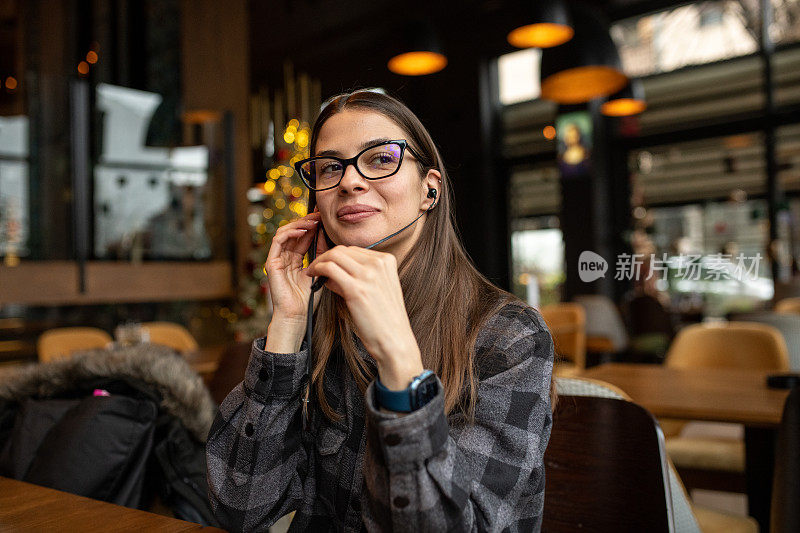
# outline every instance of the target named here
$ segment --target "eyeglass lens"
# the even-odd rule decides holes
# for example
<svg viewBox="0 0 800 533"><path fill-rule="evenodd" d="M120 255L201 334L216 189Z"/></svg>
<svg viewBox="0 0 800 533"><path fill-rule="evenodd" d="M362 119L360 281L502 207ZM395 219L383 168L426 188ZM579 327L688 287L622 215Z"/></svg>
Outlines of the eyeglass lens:
<svg viewBox="0 0 800 533"><path fill-rule="evenodd" d="M356 162L358 171L368 179L377 179L386 177L396 172L401 162L403 151L401 145L394 143L388 143L369 148L360 155ZM342 178L344 166L339 160L331 158L322 158L309 161L302 165L301 169L304 177L313 189L323 189L336 186Z"/></svg>

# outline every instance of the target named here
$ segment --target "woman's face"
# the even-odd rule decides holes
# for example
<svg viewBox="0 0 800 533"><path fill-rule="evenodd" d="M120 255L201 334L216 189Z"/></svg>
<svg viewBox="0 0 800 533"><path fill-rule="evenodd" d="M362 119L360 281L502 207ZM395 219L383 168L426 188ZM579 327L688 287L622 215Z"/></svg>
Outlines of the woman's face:
<svg viewBox="0 0 800 533"><path fill-rule="evenodd" d="M579 143L580 139L580 130L574 124L570 124L567 128L565 133L564 140L567 145L574 145Z"/></svg>
<svg viewBox="0 0 800 533"><path fill-rule="evenodd" d="M367 180L351 165L347 167L340 183L337 187L316 193L316 200L325 230L335 244L366 247L397 231L425 211L432 201L427 196L429 186L438 189L437 180L439 174L436 170L429 171L425 180L421 178L415 157L406 149L400 168L394 175L376 180ZM357 109L347 109L330 117L320 129L314 155L331 155L344 158L353 157L367 147L385 140L408 139L408 135L393 121L381 114L373 111ZM400 261L415 243L423 226L425 216L415 224L375 249L393 253ZM354 209L358 212L346 214Z"/></svg>

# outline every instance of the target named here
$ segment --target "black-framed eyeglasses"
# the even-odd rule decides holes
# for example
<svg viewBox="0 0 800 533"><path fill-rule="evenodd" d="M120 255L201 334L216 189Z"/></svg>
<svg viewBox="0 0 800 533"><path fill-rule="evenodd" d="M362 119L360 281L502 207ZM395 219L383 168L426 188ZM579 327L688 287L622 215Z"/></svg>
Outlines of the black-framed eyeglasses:
<svg viewBox="0 0 800 533"><path fill-rule="evenodd" d="M334 188L339 185L348 166L353 165L361 176L369 180L376 180L392 176L400 169L406 148L415 158L420 159L416 151L410 146L406 140L401 139L381 142L366 148L353 157L348 159L331 156L317 156L298 161L295 165L296 170L307 187L315 192Z"/></svg>

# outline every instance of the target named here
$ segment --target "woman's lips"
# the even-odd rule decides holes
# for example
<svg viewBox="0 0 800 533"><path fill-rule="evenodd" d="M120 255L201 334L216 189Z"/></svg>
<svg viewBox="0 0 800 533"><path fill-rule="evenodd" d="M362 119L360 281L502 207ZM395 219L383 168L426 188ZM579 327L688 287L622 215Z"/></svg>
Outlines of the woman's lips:
<svg viewBox="0 0 800 533"><path fill-rule="evenodd" d="M379 210L368 205L358 204L345 206L337 210L337 217L340 221L347 222L357 222L367 218L379 212Z"/></svg>

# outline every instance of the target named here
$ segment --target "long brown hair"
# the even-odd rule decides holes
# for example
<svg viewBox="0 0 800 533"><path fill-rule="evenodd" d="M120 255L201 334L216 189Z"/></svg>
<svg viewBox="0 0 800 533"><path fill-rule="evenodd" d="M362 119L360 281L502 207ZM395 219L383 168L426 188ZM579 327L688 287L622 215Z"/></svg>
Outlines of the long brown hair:
<svg viewBox="0 0 800 533"><path fill-rule="evenodd" d="M387 95L372 91L362 90L335 96L330 99L316 120L312 132L310 146L313 155L321 128L331 116L347 109L358 109L378 112L394 122L407 134L407 140L419 155L417 163L422 181L431 168L441 173L441 182L437 191L438 203L424 218L424 228L414 246L398 266L399 277L411 326L421 352L424 367L435 371L442 381L445 392L445 413L460 411L471 420L475 408L478 384L475 361L475 345L478 334L485 322L505 304L519 299L495 286L475 269L462 246L455 229L450 181L440 154L429 133L416 116L401 102ZM328 402L323 387L324 371L334 350L339 342L346 363L363 393L373 377L371 367L359 356L353 334L353 323L343 299L324 287L317 310L313 335L314 359L312 381L316 397L325 415L332 419L339 417ZM312 192L310 207L314 205L315 199Z"/></svg>

